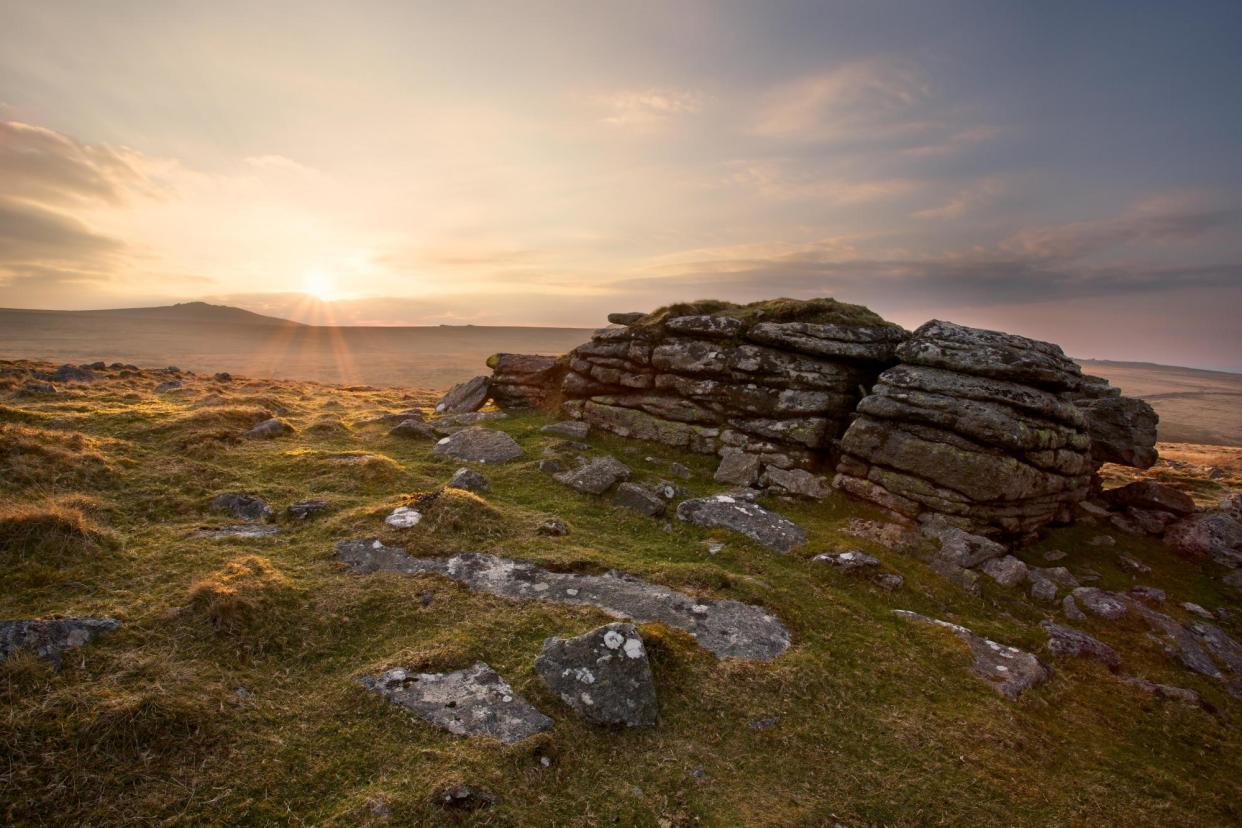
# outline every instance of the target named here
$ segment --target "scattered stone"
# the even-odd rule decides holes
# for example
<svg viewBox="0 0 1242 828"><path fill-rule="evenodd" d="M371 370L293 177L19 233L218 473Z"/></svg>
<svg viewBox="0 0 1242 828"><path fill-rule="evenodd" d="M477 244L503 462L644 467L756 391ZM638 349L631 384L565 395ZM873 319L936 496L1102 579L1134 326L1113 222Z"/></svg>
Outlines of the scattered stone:
<svg viewBox="0 0 1242 828"><path fill-rule="evenodd" d="M650 517L657 517L663 514L667 507L667 501L657 493L639 484L628 482L624 482L618 485L614 498L615 504Z"/></svg>
<svg viewBox="0 0 1242 828"><path fill-rule="evenodd" d="M656 725L657 705L654 682L643 641L637 629L629 623L610 623L575 638L565 639L554 637L546 639L535 663L535 670L549 687L569 706L589 722L596 724L623 724L630 727Z"/></svg>
<svg viewBox="0 0 1242 828"><path fill-rule="evenodd" d="M766 488L782 493L819 501L831 495L831 488L826 478L802 469L784 469L774 466L768 466L760 478L760 484Z"/></svg>
<svg viewBox="0 0 1242 828"><path fill-rule="evenodd" d="M213 379L219 382L230 382L232 378L231 374L227 372L219 372L214 374Z"/></svg>
<svg viewBox="0 0 1242 828"><path fill-rule="evenodd" d="M438 573L464 584L472 590L518 599L531 599L597 607L612 616L640 623L657 622L689 632L699 644L720 658L730 657L766 661L783 653L791 643L790 633L779 621L761 608L730 600L713 601L697 598L614 571L601 575L550 572L527 562L476 553L461 553L446 559L410 557L403 549L367 539L337 543L340 556L355 572L395 571L409 574Z"/></svg>
<svg viewBox="0 0 1242 828"><path fill-rule="evenodd" d="M921 529L923 536L940 541L939 558L962 568L973 568L990 559L1005 555L1007 551L1003 545L987 538L969 533L938 518L933 518L922 522Z"/></svg>
<svg viewBox="0 0 1242 828"><path fill-rule="evenodd" d="M710 528L725 528L739 533L767 547L785 554L808 540L805 531L788 519L755 503L747 501L733 494L720 494L709 497L687 500L678 505L676 513L679 520Z"/></svg>
<svg viewBox="0 0 1242 828"><path fill-rule="evenodd" d="M775 726L780 721L780 717L776 715L770 715L752 721L748 724L750 728L756 730L764 730Z"/></svg>
<svg viewBox="0 0 1242 828"><path fill-rule="evenodd" d="M425 422L414 418L408 418L401 421L389 431L389 435L396 437L438 440L439 436L438 432Z"/></svg>
<svg viewBox="0 0 1242 828"><path fill-rule="evenodd" d="M31 380L24 383L22 387L22 392L27 395L50 394L55 394L58 390L52 383L35 380Z"/></svg>
<svg viewBox="0 0 1242 828"><path fill-rule="evenodd" d="M1065 596L1062 602L1062 610L1068 620L1079 622L1083 622L1087 620L1086 614L1081 611L1074 599L1072 594Z"/></svg>
<svg viewBox="0 0 1242 828"><path fill-rule="evenodd" d="M1141 480L1114 489L1103 491L1102 499L1110 506L1117 509L1134 509L1166 512L1179 516L1184 516L1194 513L1195 507L1193 500L1187 495L1170 486L1149 480Z"/></svg>
<svg viewBox="0 0 1242 828"><path fill-rule="evenodd" d="M813 556L812 561L828 563L844 571L848 572L871 567L877 567L881 565L880 560L859 550L852 549L837 553L823 553Z"/></svg>
<svg viewBox="0 0 1242 828"><path fill-rule="evenodd" d="M1242 522L1223 512L1196 513L1170 526L1165 532L1164 541L1181 554L1194 557L1206 556L1221 565L1236 569L1242 566Z"/></svg>
<svg viewBox="0 0 1242 828"><path fill-rule="evenodd" d="M1057 584L1058 586L1065 587L1072 589L1076 588L1080 585L1078 580L1065 566L1056 566L1058 567L1033 568L1033 571Z"/></svg>
<svg viewBox="0 0 1242 828"><path fill-rule="evenodd" d="M262 422L246 432L244 436L251 438L266 439L274 438L293 433L294 429L290 425L280 418L273 417Z"/></svg>
<svg viewBox="0 0 1242 828"><path fill-rule="evenodd" d="M983 563L981 570L1000 585L1007 588L1013 588L1025 582L1028 576L1028 569L1025 563L1010 554L1000 558L992 558Z"/></svg>
<svg viewBox="0 0 1242 828"><path fill-rule="evenodd" d="M560 473L566 471L566 466L564 461L558 458L544 458L539 461L538 467L540 471L546 474L555 475Z"/></svg>
<svg viewBox="0 0 1242 828"><path fill-rule="evenodd" d="M328 503L323 500L314 499L310 500L300 501L289 504L286 510L289 517L298 520L306 520L315 515L328 509Z"/></svg>
<svg viewBox="0 0 1242 828"><path fill-rule="evenodd" d="M493 463L502 463L518 459L524 455L522 448L506 433L483 427L468 427L440 440L433 449L433 454L470 462Z"/></svg>
<svg viewBox="0 0 1242 828"><path fill-rule="evenodd" d="M1211 658L1199 643L1195 634L1170 617L1149 608L1138 602L1131 602L1135 612L1146 621L1153 631L1163 634L1165 641L1165 649L1169 656L1177 660L1190 670L1215 679L1221 679L1221 674Z"/></svg>
<svg viewBox="0 0 1242 828"><path fill-rule="evenodd" d="M1088 613L1111 620L1115 620L1124 617L1128 611L1129 602L1122 596L1093 587L1080 587L1073 590L1073 596L1081 607Z"/></svg>
<svg viewBox="0 0 1242 828"><path fill-rule="evenodd" d="M551 728L554 722L520 696L484 662L476 662L471 667L447 673L418 673L398 667L375 676L363 676L359 680L364 687L409 710L426 721L460 736L488 736L509 745Z"/></svg>
<svg viewBox="0 0 1242 828"><path fill-rule="evenodd" d="M247 539L270 537L279 533L279 528L271 525L249 524L203 528L196 531L194 536L216 539L238 538Z"/></svg>
<svg viewBox="0 0 1242 828"><path fill-rule="evenodd" d="M1098 535L1093 537L1088 541L1088 545L1098 547L1110 547L1114 546L1116 542L1113 537L1106 535Z"/></svg>
<svg viewBox="0 0 1242 828"><path fill-rule="evenodd" d="M53 619L0 620L0 662L4 662L18 650L29 650L37 656L50 662L58 671L61 667L63 654L66 650L81 647L101 633L112 631L120 627L122 622L110 617L79 616Z"/></svg>
<svg viewBox="0 0 1242 828"><path fill-rule="evenodd" d="M693 475L691 470L683 464L676 462L668 464L667 472L673 476L683 480L689 480Z"/></svg>
<svg viewBox="0 0 1242 828"><path fill-rule="evenodd" d="M1064 551L1057 549L1053 549L1045 552L1043 555L1044 560L1050 562L1054 562L1062 560L1067 557Z"/></svg>
<svg viewBox="0 0 1242 828"><path fill-rule="evenodd" d="M1114 649L1095 638L1083 632L1045 620L1040 625L1049 635L1047 646L1048 650L1055 655L1065 657L1078 657L1091 659L1101 662L1111 671L1116 672L1120 666L1120 658Z"/></svg>
<svg viewBox="0 0 1242 828"><path fill-rule="evenodd" d="M183 383L179 380L169 380L158 384L154 389L156 393L164 393L169 391L181 389L183 387Z"/></svg>
<svg viewBox="0 0 1242 828"><path fill-rule="evenodd" d="M1189 706L1203 708L1213 713L1211 706L1206 703L1197 692L1189 689L1156 683L1139 677L1131 676L1124 676L1120 679L1127 684L1134 686L1156 697L1168 699L1180 702Z"/></svg>
<svg viewBox="0 0 1242 828"><path fill-rule="evenodd" d="M479 493L486 493L490 491L490 484L487 478L477 471L464 467L458 469L448 483L448 487Z"/></svg>
<svg viewBox="0 0 1242 828"><path fill-rule="evenodd" d="M1029 574L1030 584L1030 594L1033 599L1043 603L1050 603L1056 600L1058 592L1056 583L1038 571L1031 570Z"/></svg>
<svg viewBox="0 0 1242 828"><path fill-rule="evenodd" d="M870 579L876 584L882 588L889 591L895 591L901 588L904 584L904 577L897 573L877 573Z"/></svg>
<svg viewBox="0 0 1242 828"><path fill-rule="evenodd" d="M268 503L261 498L247 492L237 492L218 495L211 502L211 507L218 511L224 511L240 519L254 521L261 521L266 519L272 514L272 510Z"/></svg>
<svg viewBox="0 0 1242 828"><path fill-rule="evenodd" d="M583 494L602 495L620 481L628 480L631 473L630 468L610 455L593 459L578 468L553 475L555 480Z"/></svg>
<svg viewBox="0 0 1242 828"><path fill-rule="evenodd" d="M967 569L949 561L938 557L933 557L928 563L935 572L951 583L961 588L972 595L977 596L981 595L980 577L979 573L971 569Z"/></svg>
<svg viewBox="0 0 1242 828"><path fill-rule="evenodd" d="M399 506L385 518L384 523L388 526L397 529L407 529L415 526L422 520L422 514L416 510L406 506Z"/></svg>
<svg viewBox="0 0 1242 828"><path fill-rule="evenodd" d="M710 555L715 555L720 553L724 549L725 545L723 542L709 540L705 542L706 551Z"/></svg>
<svg viewBox="0 0 1242 828"><path fill-rule="evenodd" d="M442 435L451 435L463 429L483 423L493 422L508 419L508 414L502 411L478 411L455 414L443 415L432 420L429 424L435 431Z"/></svg>
<svg viewBox="0 0 1242 828"><path fill-rule="evenodd" d="M1120 555L1118 558L1118 563L1125 568L1139 574L1150 574L1152 570L1149 566L1127 555Z"/></svg>
<svg viewBox="0 0 1242 828"><path fill-rule="evenodd" d="M1137 585L1128 590L1128 594L1135 599L1142 601L1150 605L1159 605L1164 603L1167 599L1167 595L1164 590L1149 586L1143 585Z"/></svg>
<svg viewBox="0 0 1242 828"><path fill-rule="evenodd" d="M1219 504L1218 508L1237 521L1242 521L1242 492L1236 492L1225 497Z"/></svg>
<svg viewBox="0 0 1242 828"><path fill-rule="evenodd" d="M898 616L942 627L951 631L967 644L974 659L971 671L988 682L999 694L1014 700L1024 691L1047 681L1052 672L1033 655L1010 646L1004 645L978 635L965 627L905 610L893 610Z"/></svg>
<svg viewBox="0 0 1242 828"><path fill-rule="evenodd" d="M481 408L489 396L491 380L486 376L477 376L466 381L453 386L435 406L434 410L436 414L454 414L474 412Z"/></svg>
<svg viewBox="0 0 1242 828"><path fill-rule="evenodd" d="M758 480L762 461L757 456L737 451L730 451L723 455L715 473L713 479L718 482L742 486L751 486Z"/></svg>
<svg viewBox="0 0 1242 828"><path fill-rule="evenodd" d="M582 421L566 420L543 426L541 432L556 435L569 439L581 441L587 438L590 428L588 423Z"/></svg>
<svg viewBox="0 0 1242 828"><path fill-rule="evenodd" d="M433 797L433 802L440 807L448 811L457 812L471 812L493 806L498 800L495 795L485 790L468 785L456 785L437 792Z"/></svg>
<svg viewBox="0 0 1242 828"><path fill-rule="evenodd" d="M1187 611L1202 618L1209 620L1215 620L1215 615L1200 605L1192 602L1182 602L1181 607Z"/></svg>
<svg viewBox="0 0 1242 828"><path fill-rule="evenodd" d="M569 529L565 522L559 519L554 518L543 521L537 529L537 534L554 537L561 537L569 534Z"/></svg>
<svg viewBox="0 0 1242 828"><path fill-rule="evenodd" d="M1221 629L1213 624L1202 622L1191 622L1190 627L1192 633L1198 637L1212 655L1230 672L1242 677L1242 646Z"/></svg>

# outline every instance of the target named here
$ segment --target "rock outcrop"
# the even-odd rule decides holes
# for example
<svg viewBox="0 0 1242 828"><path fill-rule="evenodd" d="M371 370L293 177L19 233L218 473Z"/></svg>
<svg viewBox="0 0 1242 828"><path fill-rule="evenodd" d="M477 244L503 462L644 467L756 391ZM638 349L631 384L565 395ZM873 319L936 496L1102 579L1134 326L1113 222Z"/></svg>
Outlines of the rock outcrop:
<svg viewBox="0 0 1242 828"><path fill-rule="evenodd" d="M490 393L493 401L502 408L518 409L527 408L551 409L560 403L559 387L566 370L566 360L551 356L498 353L488 359L487 366L494 371L491 378Z"/></svg>
<svg viewBox="0 0 1242 828"><path fill-rule="evenodd" d="M1087 496L1093 469L1086 418L1071 396L1084 385L1080 368L1054 344L933 320L920 328L896 350L901 364L882 373L872 392L858 406L859 414L842 438L842 457L837 467L836 486L910 518L936 516L977 534L992 536L1025 536L1057 518L1069 518L1069 507Z"/></svg>

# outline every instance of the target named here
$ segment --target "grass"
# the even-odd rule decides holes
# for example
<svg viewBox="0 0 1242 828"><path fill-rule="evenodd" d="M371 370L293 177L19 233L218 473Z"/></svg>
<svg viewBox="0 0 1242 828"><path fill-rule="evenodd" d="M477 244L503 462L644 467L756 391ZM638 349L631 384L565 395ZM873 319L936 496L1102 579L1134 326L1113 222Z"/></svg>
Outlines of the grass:
<svg viewBox="0 0 1242 828"><path fill-rule="evenodd" d="M1222 711L1222 718L1148 697L1091 662L1056 661L1053 681L1009 703L969 674L969 657L956 638L893 617L899 607L961 623L997 640L1039 652L1046 609L988 582L978 598L952 587L918 560L844 533L850 519L878 517L871 509L836 495L823 503L769 501L808 530L810 543L784 557L733 535L639 516L569 490L537 471L538 458L556 439L538 432L546 417L516 416L497 424L525 448L524 460L483 470L493 487L485 497L442 488L460 463L431 455L432 442L389 437L385 428L310 428L329 411L344 423L434 402L434 395L397 389L350 392L311 383L235 381L224 393L262 397L264 412L281 405L298 434L269 442L236 438L258 414L240 403L201 407L200 399L223 393L212 380L189 378L179 395L153 394L160 373L121 378L111 374L73 398L7 399L6 427L18 428L24 451L65 461L47 477L0 478L7 514L60 515L33 535L14 535L21 550L0 568L0 618L107 613L125 626L68 655L61 673L24 654L0 665L0 824L366 824L381 801L395 824L458 825L946 825L1238 824L1236 781L1242 769L1241 707L1215 684L1174 666L1136 625L1090 621L1082 627L1118 648L1128 672L1197 690ZM694 594L759 603L778 615L793 633L794 647L771 663L718 662L683 633L652 624L643 627L659 692L661 724L643 732L597 729L578 720L534 674L533 660L547 636L578 634L609 619L597 610L479 595L436 575L352 575L335 561L334 542L374 536L429 556L476 550L530 559L550 568L586 572L620 569ZM426 725L357 686L357 676L397 666L449 671L483 659L557 723L553 730L513 746L456 737ZM1053 531L1020 556L1037 565L1052 547L1070 553L1062 563L1114 590L1145 582L1168 590L1172 615L1179 601L1238 606L1219 581L1147 540L1082 525ZM222 522L209 500L224 491L253 491L272 503L281 534L257 540L199 538L196 528ZM711 493L712 459L592 434L593 451L613 453L649 482L673 459L692 468L691 494ZM895 594L811 561L816 552L849 547L864 548L907 579ZM432 804L433 793L458 783L497 793L498 804L463 817ZM305 521L286 520L284 505L311 497L329 501L327 513ZM388 530L383 516L416 501L426 518L411 530ZM68 457L97 454L108 474L75 475ZM201 452L186 451L187 437L218 432L232 436ZM566 538L542 537L537 526L554 515L571 525ZM1138 580L1117 562L1124 553L1154 569ZM1088 545L1101 532L1116 536L1115 548ZM726 544L715 556L706 551L711 538ZM41 542L62 553L30 553Z"/></svg>

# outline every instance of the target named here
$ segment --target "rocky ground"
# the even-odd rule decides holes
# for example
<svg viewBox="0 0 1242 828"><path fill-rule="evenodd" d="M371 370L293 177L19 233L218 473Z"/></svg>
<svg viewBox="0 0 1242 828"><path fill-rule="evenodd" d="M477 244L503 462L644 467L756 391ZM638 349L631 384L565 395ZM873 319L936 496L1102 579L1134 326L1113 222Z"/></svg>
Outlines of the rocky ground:
<svg viewBox="0 0 1242 828"><path fill-rule="evenodd" d="M836 491L817 501L739 490L713 480L718 458L617 437L534 413L434 414L439 395L103 365L63 367L0 361L0 620L0 729L0 823L13 824L219 823L224 824L891 825L1238 824L1242 748L1242 588L1222 563L1178 552L1134 522L1156 512L1213 506L1242 485L1242 460L1209 446L1160 445L1162 460L1146 471L1105 466L1106 486L1151 479L1191 496L1190 506L1158 493L1043 533L1033 544L1015 549L933 524L919 533Z"/></svg>

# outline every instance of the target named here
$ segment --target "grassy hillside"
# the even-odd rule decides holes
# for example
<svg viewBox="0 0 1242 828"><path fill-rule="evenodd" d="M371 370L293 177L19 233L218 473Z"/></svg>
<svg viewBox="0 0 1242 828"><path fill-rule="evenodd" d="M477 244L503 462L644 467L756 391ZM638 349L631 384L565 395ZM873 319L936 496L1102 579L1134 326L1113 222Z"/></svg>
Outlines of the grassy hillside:
<svg viewBox="0 0 1242 828"><path fill-rule="evenodd" d="M366 418L435 402L418 389L350 390L307 382L185 379L183 389L156 394L163 373L110 374L53 397L22 397L0 376L0 618L112 614L125 626L70 654L61 673L26 655L0 665L0 823L92 826L123 823L493 825L1236 825L1242 818L1237 782L1242 771L1242 703L1171 663L1138 625L1089 621L1080 626L1118 648L1130 673L1200 691L1220 715L1147 696L1093 662L1052 659L1037 623L1051 611L989 582L977 598L951 585L914 557L844 534L851 520L880 516L840 496L822 503L764 500L807 529L811 542L784 557L728 533L639 516L559 486L536 467L552 437L538 430L548 419L529 414L496 423L526 449L526 459L484 471L493 485L488 496L450 495L413 530L386 530L381 519L395 507L442 486L461 463L432 457L431 442L392 437ZM479 595L436 575L348 574L333 555L338 540L372 536L428 556L481 550L584 573L618 569L695 594L763 605L793 631L794 645L771 663L718 661L686 635L657 625L643 626L659 695L660 725L644 732L593 728L577 718L538 680L532 665L545 636L578 634L610 619L597 610ZM360 688L355 677L394 666L448 671L484 659L556 723L551 731L508 747L437 730ZM1069 554L1062 564L1112 590L1145 582L1168 590L1170 601L1239 606L1220 583L1150 540L1081 526L1054 531L1019 556L1038 565L1054 547ZM898 607L957 622L996 640L1038 653L1057 670L1051 682L1008 702L969 672L970 656L952 634L894 618ZM617 455L643 480L658 480L673 459L691 467L690 493L716 492L710 459L592 434L592 452ZM208 508L213 495L240 490L258 493L277 509L278 536L251 540L201 538L196 529L236 522ZM850 546L873 553L907 582L894 593L809 560L816 553ZM433 792L460 782L487 789L500 801L472 814L448 813L432 801ZM270 441L241 440L242 431L273 413L291 422L297 434ZM303 522L286 519L284 505L307 497L328 500L328 513ZM544 538L535 529L553 515L571 525L568 537ZM1152 567L1139 581L1117 561L1123 553ZM1098 534L1116 534L1114 548L1087 544ZM1242 634L1237 611L1223 627Z"/></svg>

